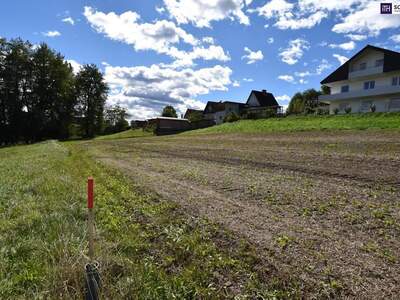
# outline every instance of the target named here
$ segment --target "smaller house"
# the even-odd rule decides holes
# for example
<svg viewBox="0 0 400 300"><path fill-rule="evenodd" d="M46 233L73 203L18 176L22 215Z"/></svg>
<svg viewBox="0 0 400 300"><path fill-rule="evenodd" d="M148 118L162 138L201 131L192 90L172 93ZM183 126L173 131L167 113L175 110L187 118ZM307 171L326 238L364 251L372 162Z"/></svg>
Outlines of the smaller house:
<svg viewBox="0 0 400 300"><path fill-rule="evenodd" d="M147 128L149 128L153 129L155 134L157 135L161 135L172 134L182 132L191 129L191 125L188 119L183 119L167 117L155 117L157 118L149 119L147 122Z"/></svg>
<svg viewBox="0 0 400 300"><path fill-rule="evenodd" d="M221 102L208 101L203 113L206 120L210 120L214 122L216 124L221 124L226 116L231 113L236 113L234 114L240 115L241 112L245 105L242 103L235 102L229 101Z"/></svg>
<svg viewBox="0 0 400 300"><path fill-rule="evenodd" d="M260 91L252 90L247 100L245 108L245 112L247 116L252 115L262 116L269 112L276 114L282 114L283 112L282 107L278 103L273 94L268 92L265 89Z"/></svg>

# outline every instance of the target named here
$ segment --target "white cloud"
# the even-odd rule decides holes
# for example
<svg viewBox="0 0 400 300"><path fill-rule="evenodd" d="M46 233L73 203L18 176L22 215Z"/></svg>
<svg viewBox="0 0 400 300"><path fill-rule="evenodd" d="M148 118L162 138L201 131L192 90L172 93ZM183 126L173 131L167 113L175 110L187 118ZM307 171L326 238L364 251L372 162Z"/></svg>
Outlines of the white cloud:
<svg viewBox="0 0 400 300"><path fill-rule="evenodd" d="M68 23L71 25L74 25L75 23L74 19L71 17L67 17L61 20L63 21L61 22Z"/></svg>
<svg viewBox="0 0 400 300"><path fill-rule="evenodd" d="M400 34L396 34L398 35L392 35L390 38L391 40L397 43L400 43Z"/></svg>
<svg viewBox="0 0 400 300"><path fill-rule="evenodd" d="M400 27L400 19L398 15L390 15L380 14L380 1L364 1L357 9L353 10L346 16L342 19L340 23L336 24L332 29L335 33L352 33L367 34L370 36L376 36L380 34L381 30L385 29L396 28Z"/></svg>
<svg viewBox="0 0 400 300"><path fill-rule="evenodd" d="M302 78L300 79L299 79L298 83L301 84L307 84L308 82L306 79Z"/></svg>
<svg viewBox="0 0 400 300"><path fill-rule="evenodd" d="M307 71L303 72L295 72L295 76L300 77L307 77L313 75L311 72Z"/></svg>
<svg viewBox="0 0 400 300"><path fill-rule="evenodd" d="M294 77L291 75L280 75L279 74L278 79L291 83L294 83L295 81Z"/></svg>
<svg viewBox="0 0 400 300"><path fill-rule="evenodd" d="M366 35L354 34L349 34L345 36L348 37L350 39L354 41L362 41L368 38L367 37Z"/></svg>
<svg viewBox="0 0 400 300"><path fill-rule="evenodd" d="M183 113L188 107L200 109L204 109L204 103L194 99L194 97L207 94L212 91L226 91L231 83L230 77L233 71L228 67L224 67L219 65L209 68L204 68L196 70L189 68L178 70L161 65L126 67L114 67L109 65L105 67L105 79L111 89L108 101L109 104L119 104L127 108L133 119L145 119L159 115L163 107L168 104L172 105L177 109L179 113Z"/></svg>
<svg viewBox="0 0 400 300"><path fill-rule="evenodd" d="M267 43L270 44L274 43L274 39L275 38L271 37L267 39Z"/></svg>
<svg viewBox="0 0 400 300"><path fill-rule="evenodd" d="M151 50L161 54L165 54L177 60L175 66L184 66L193 65L193 60L197 59L226 61L230 59L229 55L225 53L223 48L220 46L211 45L207 47L201 46L201 42L181 28L177 27L173 22L164 20L153 22L155 23L140 23L140 17L136 12L128 11L120 15L111 12L107 14L96 11L90 7L85 7L84 14L90 24L98 33L102 33L111 39L132 45L136 51ZM181 41L194 47L190 52L177 49L175 45L180 43Z"/></svg>
<svg viewBox="0 0 400 300"><path fill-rule="evenodd" d="M339 44L330 44L329 47L333 49L338 48L348 51L349 51L354 49L356 45L354 41L350 41L345 43Z"/></svg>
<svg viewBox="0 0 400 300"><path fill-rule="evenodd" d="M72 59L68 59L70 60L66 60L72 67L74 74L77 74L80 70L82 66L81 64L76 61Z"/></svg>
<svg viewBox="0 0 400 300"><path fill-rule="evenodd" d="M255 51L250 50L247 46L246 48L245 46L244 51L248 53L243 56L242 55L242 59L244 59L248 60L247 63L248 64L252 64L256 62L256 61L263 60L264 57L262 52L261 50Z"/></svg>
<svg viewBox="0 0 400 300"><path fill-rule="evenodd" d="M47 37L56 37L61 36L61 33L58 31L46 31L48 32L43 32L42 34Z"/></svg>
<svg viewBox="0 0 400 300"><path fill-rule="evenodd" d="M347 57L337 54L333 54L333 58L334 57L339 61L341 65L345 63L348 59Z"/></svg>
<svg viewBox="0 0 400 300"><path fill-rule="evenodd" d="M202 40L204 43L213 44L215 43L215 41L213 37L203 37Z"/></svg>
<svg viewBox="0 0 400 300"><path fill-rule="evenodd" d="M250 19L244 14L243 9L247 3L248 6L252 1L236 0L215 0L211 1L207 0L164 0L165 7L169 12L170 16L176 20L180 24L184 24L191 23L197 27L211 27L211 22L215 21L219 21L227 18L232 20L237 19L241 24L248 25L250 24Z"/></svg>
<svg viewBox="0 0 400 300"><path fill-rule="evenodd" d="M271 0L263 6L255 9L250 9L247 11L252 12L257 12L259 16L263 16L268 19L273 17L276 16L281 16L285 14L286 12L291 11L294 6L295 5L284 0Z"/></svg>
<svg viewBox="0 0 400 300"><path fill-rule="evenodd" d="M233 87L240 87L240 82L235 80L232 84Z"/></svg>
<svg viewBox="0 0 400 300"><path fill-rule="evenodd" d="M289 41L289 43L288 47L283 50L279 55L280 56L282 61L290 65L296 64L301 57L303 56L304 50L308 50L309 48L309 44L306 40L299 38L294 40Z"/></svg>
<svg viewBox="0 0 400 300"><path fill-rule="evenodd" d="M328 69L332 68L332 66L326 59L322 59L321 63L317 66L315 74L317 75L321 75L323 71L327 70Z"/></svg>
<svg viewBox="0 0 400 300"><path fill-rule="evenodd" d="M243 81L248 82L252 82L255 81L251 78L243 78Z"/></svg>
<svg viewBox="0 0 400 300"><path fill-rule="evenodd" d="M156 10L159 14L163 14L165 12L165 8L163 7L156 6L155 10L156 8Z"/></svg>
<svg viewBox="0 0 400 300"><path fill-rule="evenodd" d="M274 97L280 102L281 105L281 102L289 102L291 98L288 95L284 94L284 95Z"/></svg>
<svg viewBox="0 0 400 300"><path fill-rule="evenodd" d="M279 20L273 25L281 29L290 29L294 30L299 29L308 29L313 27L316 25L320 24L321 21L328 16L328 14L322 11L318 11L312 14L311 14L306 17L300 17L296 18L294 14L290 13L280 16Z"/></svg>

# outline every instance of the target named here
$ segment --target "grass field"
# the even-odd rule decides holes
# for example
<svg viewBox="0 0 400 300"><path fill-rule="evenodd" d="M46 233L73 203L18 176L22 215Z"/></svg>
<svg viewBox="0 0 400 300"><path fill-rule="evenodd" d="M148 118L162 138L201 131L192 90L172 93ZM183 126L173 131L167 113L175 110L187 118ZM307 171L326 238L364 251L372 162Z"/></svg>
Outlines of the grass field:
<svg viewBox="0 0 400 300"><path fill-rule="evenodd" d="M304 131L313 130L342 130L389 129L400 129L400 113L370 113L362 114L317 116L291 116L284 118L275 118L255 120L243 120L232 123L227 123L220 125L186 133L187 134L212 133L251 133L274 132Z"/></svg>
<svg viewBox="0 0 400 300"><path fill-rule="evenodd" d="M52 141L33 145L0 149L0 246L0 299L44 299L81 299L83 291L83 268L87 260L85 197L85 183L87 176L95 176L97 227L96 254L101 266L101 274L103 282L103 296L110 299L128 298L153 299L223 298L238 295L253 297L257 295L272 296L286 293L275 282L269 285L262 283L254 267L257 262L250 245L244 241L224 239L225 233L218 227L208 222L205 218L185 216L177 204L160 199L156 194L146 191L114 169L105 167L88 156L87 144L75 143L60 143Z"/></svg>
<svg viewBox="0 0 400 300"><path fill-rule="evenodd" d="M96 203L96 251L104 286L103 297L111 299L127 298L142 299L217 299L234 298L239 299L338 298L395 299L400 292L400 251L400 132L397 128L399 116L377 114L370 118L354 116L311 118L301 117L278 120L243 121L172 136L149 137L133 130L89 141L65 142L50 141L33 145L0 148L0 299L32 299L36 298L82 299L84 279L83 266L87 263L86 212L86 178L94 175ZM340 129L345 129L351 118L374 124L374 130L306 130L309 123L330 122ZM266 124L275 124L273 132ZM233 127L242 128L233 133Z"/></svg>
<svg viewBox="0 0 400 300"><path fill-rule="evenodd" d="M94 139L99 140L111 140L129 138L135 138L140 137L151 136L152 134L153 133L146 131L141 130L143 129L136 129L134 130L131 129L117 133L108 135L99 136Z"/></svg>

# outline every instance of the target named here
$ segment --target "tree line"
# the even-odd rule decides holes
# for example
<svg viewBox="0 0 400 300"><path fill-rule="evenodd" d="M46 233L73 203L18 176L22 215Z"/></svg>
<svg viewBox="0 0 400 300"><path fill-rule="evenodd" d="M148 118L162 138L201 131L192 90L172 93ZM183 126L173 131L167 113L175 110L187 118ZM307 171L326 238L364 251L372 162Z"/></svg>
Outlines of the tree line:
<svg viewBox="0 0 400 300"><path fill-rule="evenodd" d="M111 132L115 129L116 125L121 126L121 116L125 121L126 111L118 107L105 107L108 91L103 75L95 64L85 64L78 73L74 74L72 66L65 60L64 56L43 43L38 46L33 46L30 42L19 39L6 40L0 38L0 145L22 142L34 142L46 139L67 139L72 136L89 138L106 131Z"/></svg>

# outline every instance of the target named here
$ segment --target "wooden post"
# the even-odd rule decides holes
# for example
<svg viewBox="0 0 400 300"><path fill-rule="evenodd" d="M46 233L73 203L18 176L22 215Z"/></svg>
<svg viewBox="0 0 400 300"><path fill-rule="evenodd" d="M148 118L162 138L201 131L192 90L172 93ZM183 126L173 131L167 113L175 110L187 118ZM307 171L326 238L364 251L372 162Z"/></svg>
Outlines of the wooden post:
<svg viewBox="0 0 400 300"><path fill-rule="evenodd" d="M87 193L88 197L87 201L88 207L88 231L89 251L89 257L92 262L94 259L94 213L93 209L94 199L94 181L92 177L88 177L87 188Z"/></svg>

